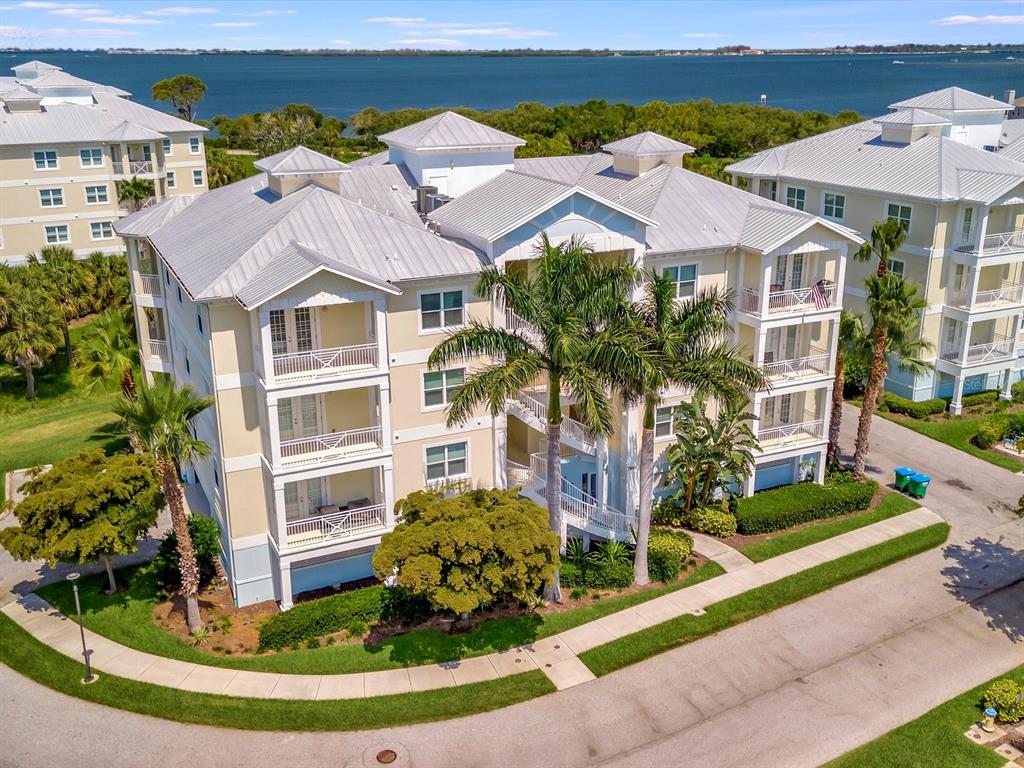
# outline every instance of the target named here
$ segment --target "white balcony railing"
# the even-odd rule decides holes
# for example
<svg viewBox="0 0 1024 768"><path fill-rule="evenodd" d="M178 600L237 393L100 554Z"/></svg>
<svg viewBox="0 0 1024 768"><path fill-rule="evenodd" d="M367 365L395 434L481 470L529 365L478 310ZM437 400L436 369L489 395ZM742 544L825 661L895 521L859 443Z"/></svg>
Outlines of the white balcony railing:
<svg viewBox="0 0 1024 768"><path fill-rule="evenodd" d="M505 312L506 328L511 331L516 332L534 343L540 343L540 335L536 328L530 323L519 316L510 309L506 308Z"/></svg>
<svg viewBox="0 0 1024 768"><path fill-rule="evenodd" d="M975 295L973 307L990 309L994 305L1018 305L1024 302L1024 285L1004 281L999 288L978 291ZM952 294L949 305L965 308L971 308L970 291L957 291Z"/></svg>
<svg viewBox="0 0 1024 768"><path fill-rule="evenodd" d="M571 524L577 527L596 526L613 532L624 537L631 535L631 528L635 528L637 523L636 516L631 516L607 504L599 504L595 497L562 477L561 484L560 506L563 514ZM530 454L530 467L531 481L540 482L541 486L538 492L543 495L545 491L544 485L546 476L546 455L542 453Z"/></svg>
<svg viewBox="0 0 1024 768"><path fill-rule="evenodd" d="M541 430L545 430L547 419L547 402L541 398L547 395L542 393L539 398L537 392L530 390L523 390L518 393L518 397L509 403L520 412L533 417L541 426L533 425ZM561 435L577 443L581 449L591 452L595 449L596 440L582 423L570 417L563 415L560 427Z"/></svg>
<svg viewBox="0 0 1024 768"><path fill-rule="evenodd" d="M158 275L152 274L140 273L139 275L141 286L141 292L153 296L160 296L162 292L160 280Z"/></svg>
<svg viewBox="0 0 1024 768"><path fill-rule="evenodd" d="M819 311L838 307L838 293L835 285L822 283L802 288L772 291L768 294L766 306L762 304L761 295L756 289L744 288L742 306L743 311L756 315Z"/></svg>
<svg viewBox="0 0 1024 768"><path fill-rule="evenodd" d="M327 513L286 522L286 537L288 546L300 546L349 537L362 533L385 529L387 525L385 505L376 505Z"/></svg>
<svg viewBox="0 0 1024 768"><path fill-rule="evenodd" d="M757 438L762 450L775 450L804 442L821 440L824 436L824 420L815 420L758 428Z"/></svg>
<svg viewBox="0 0 1024 768"><path fill-rule="evenodd" d="M1014 344L1013 337L995 335L992 341L970 345L965 348L962 343L943 344L939 354L942 359L963 365L973 365L1000 360L1012 356Z"/></svg>
<svg viewBox="0 0 1024 768"><path fill-rule="evenodd" d="M288 466L313 465L376 453L383 449L382 428L378 426L282 441L280 445L281 465Z"/></svg>
<svg viewBox="0 0 1024 768"><path fill-rule="evenodd" d="M823 350L811 347L811 355L766 363L761 367L765 376L774 382L795 380L803 378L829 374L829 354Z"/></svg>
<svg viewBox="0 0 1024 768"><path fill-rule="evenodd" d="M324 378L349 370L377 368L378 364L378 347L376 343L343 347L319 349L303 352L279 354L273 356L273 369L275 377L293 379Z"/></svg>
<svg viewBox="0 0 1024 768"><path fill-rule="evenodd" d="M169 345L167 341L162 340L148 339L146 347L149 358L159 360L165 362L169 361Z"/></svg>
<svg viewBox="0 0 1024 768"><path fill-rule="evenodd" d="M1024 252L1024 228L1008 232L987 234L981 243L970 243L959 246L955 249L960 252L982 257L1008 254L1018 252Z"/></svg>
<svg viewBox="0 0 1024 768"><path fill-rule="evenodd" d="M507 461L507 483L508 487L524 487L530 484L532 480L532 476L530 467L511 461Z"/></svg>
<svg viewBox="0 0 1024 768"><path fill-rule="evenodd" d="M144 161L130 160L126 162L112 162L112 168L114 175L128 175L132 176L140 174L149 174L153 173L154 165L152 161Z"/></svg>

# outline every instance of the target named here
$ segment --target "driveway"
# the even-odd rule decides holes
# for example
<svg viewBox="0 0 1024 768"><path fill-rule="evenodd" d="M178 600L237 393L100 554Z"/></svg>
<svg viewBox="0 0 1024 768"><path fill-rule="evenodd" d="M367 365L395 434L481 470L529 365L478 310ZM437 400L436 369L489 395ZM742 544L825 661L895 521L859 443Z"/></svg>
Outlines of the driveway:
<svg viewBox="0 0 1024 768"><path fill-rule="evenodd" d="M928 505L953 525L950 544L593 682L496 712L440 723L347 734L244 733L170 723L75 701L35 685L0 666L0 708L6 715L0 740L0 764L138 766L140 744L155 762L173 754L176 760L271 766L288 764L346 766L376 765L372 756L385 746L400 752L397 765L434 766L815 766L920 714L957 693L1024 661L1023 585L1014 583L1024 574L1024 524L1011 513L1024 489L1024 479L885 421L875 419L871 469L888 481L893 467L908 464L933 476ZM847 409L846 443L857 412ZM53 723L60 722L61 739L52 739Z"/></svg>

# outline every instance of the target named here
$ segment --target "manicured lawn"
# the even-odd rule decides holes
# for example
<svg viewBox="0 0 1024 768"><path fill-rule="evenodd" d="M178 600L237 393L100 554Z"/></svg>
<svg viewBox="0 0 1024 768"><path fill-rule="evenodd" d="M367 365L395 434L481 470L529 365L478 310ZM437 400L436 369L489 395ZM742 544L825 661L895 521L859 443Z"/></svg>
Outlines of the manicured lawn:
<svg viewBox="0 0 1024 768"><path fill-rule="evenodd" d="M380 670L427 664L487 654L540 639L721 574L723 569L709 561L683 580L640 592L604 599L596 603L557 613L497 619L482 624L467 633L451 635L434 630L420 630L389 638L380 645L344 644L246 657L213 655L193 647L160 628L152 619L152 610L156 603L154 580L147 568L119 570L119 579L129 581L130 588L110 598L101 594L105 577L98 575L85 577L79 582L84 622L89 629L132 648L180 660L222 667L281 673L330 674ZM73 598L64 582L40 587L38 594L66 614L74 612Z"/></svg>
<svg viewBox="0 0 1024 768"><path fill-rule="evenodd" d="M741 548L739 551L755 562L759 562L892 517L908 512L920 506L917 502L898 493L888 493L874 509L845 516L789 532L782 532Z"/></svg>
<svg viewBox="0 0 1024 768"><path fill-rule="evenodd" d="M83 665L37 641L5 615L0 614L0 661L36 682L68 695L117 708L178 721L241 729L276 731L334 731L379 728L446 719L504 707L555 691L554 686L541 671L536 670L497 680L444 689L364 699L319 701L250 699L187 692L138 682L106 674L90 685L82 685Z"/></svg>
<svg viewBox="0 0 1024 768"><path fill-rule="evenodd" d="M918 420L880 412L877 414L905 427L995 465L1014 472L1024 470L1024 461L1006 454L980 448L971 442L971 438L976 434L978 426L985 416L963 416L936 421Z"/></svg>
<svg viewBox="0 0 1024 768"><path fill-rule="evenodd" d="M793 603L943 543L948 536L949 525L938 523L809 569L708 606L701 616L684 615L618 639L581 654L580 658L596 675L601 676L660 653L718 632L740 623Z"/></svg>
<svg viewBox="0 0 1024 768"><path fill-rule="evenodd" d="M913 766L917 768L946 768L951 765L960 768L999 768L1007 762L989 748L969 742L962 734L981 718L980 703L982 692L992 681L984 684L938 706L917 719L903 725L827 764L824 768L888 768L892 766ZM998 677L1013 676L1019 677L1024 671L1024 665Z"/></svg>

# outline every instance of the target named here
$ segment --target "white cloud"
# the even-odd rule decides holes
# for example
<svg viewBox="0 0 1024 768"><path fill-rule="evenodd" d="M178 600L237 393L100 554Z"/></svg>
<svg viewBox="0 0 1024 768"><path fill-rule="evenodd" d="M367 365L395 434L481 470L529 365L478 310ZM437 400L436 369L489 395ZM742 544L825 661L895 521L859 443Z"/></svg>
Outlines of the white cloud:
<svg viewBox="0 0 1024 768"><path fill-rule="evenodd" d="M217 8L207 7L183 6L170 6L154 10L143 11L143 15L156 16L185 16L207 14L213 14L218 12Z"/></svg>
<svg viewBox="0 0 1024 768"><path fill-rule="evenodd" d="M554 32L542 30L524 30L507 27L462 27L458 28L442 28L438 30L440 34L452 36L470 36L493 37L508 39L519 39L555 36Z"/></svg>
<svg viewBox="0 0 1024 768"><path fill-rule="evenodd" d="M249 42L262 41L270 41L274 39L272 36L266 35L252 35L250 36L230 36L225 39L232 41L245 41Z"/></svg>
<svg viewBox="0 0 1024 768"><path fill-rule="evenodd" d="M72 7L49 10L47 15L53 16L83 18L93 16L110 14L110 10L93 7L82 8Z"/></svg>
<svg viewBox="0 0 1024 768"><path fill-rule="evenodd" d="M72 38L85 39L90 38L101 39L124 38L138 36L138 32L123 29L105 28L52 28L38 29L8 26L0 26L0 38Z"/></svg>
<svg viewBox="0 0 1024 768"><path fill-rule="evenodd" d="M48 2L37 0L26 0L15 5L14 7L22 9L43 10L83 7L93 7L87 3L63 2Z"/></svg>
<svg viewBox="0 0 1024 768"><path fill-rule="evenodd" d="M329 44L343 47L352 45L351 41L342 39L329 40Z"/></svg>
<svg viewBox="0 0 1024 768"><path fill-rule="evenodd" d="M280 9L278 10L272 9L243 14L241 13L232 13L233 16L245 16L268 17L287 15L294 15L297 11L290 9Z"/></svg>
<svg viewBox="0 0 1024 768"><path fill-rule="evenodd" d="M417 25L426 22L426 18L414 17L396 17L385 16L381 17L373 17L362 20L368 23L377 23L401 26Z"/></svg>
<svg viewBox="0 0 1024 768"><path fill-rule="evenodd" d="M428 46L435 47L461 47L466 45L465 41L443 38L409 38L405 39L393 40L389 42L394 45L400 45L412 47Z"/></svg>
<svg viewBox="0 0 1024 768"><path fill-rule="evenodd" d="M1024 24L1024 15L988 15L982 16L960 15L955 15L932 21L935 23L948 26L961 25L1009 25Z"/></svg>
<svg viewBox="0 0 1024 768"><path fill-rule="evenodd" d="M216 22L214 23L202 25L211 28L223 28L227 29L238 28L250 28L259 26L258 22Z"/></svg>
<svg viewBox="0 0 1024 768"><path fill-rule="evenodd" d="M711 39L724 37L724 34L711 32L691 32L689 33L684 33L683 37L687 38L702 39Z"/></svg>
<svg viewBox="0 0 1024 768"><path fill-rule="evenodd" d="M90 15L82 19L85 22L92 23L133 26L148 26L165 24L166 22L154 19L146 19L133 16L94 15Z"/></svg>

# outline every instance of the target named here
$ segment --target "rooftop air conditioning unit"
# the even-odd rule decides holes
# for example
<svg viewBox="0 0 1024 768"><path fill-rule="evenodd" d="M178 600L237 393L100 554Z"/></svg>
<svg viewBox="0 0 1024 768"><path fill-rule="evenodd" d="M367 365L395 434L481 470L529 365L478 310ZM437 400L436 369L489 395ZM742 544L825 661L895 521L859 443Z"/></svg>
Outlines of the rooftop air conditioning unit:
<svg viewBox="0 0 1024 768"><path fill-rule="evenodd" d="M417 211L421 213L428 213L431 209L428 205L428 196L437 194L438 190L436 186L423 185L416 188L417 200Z"/></svg>
<svg viewBox="0 0 1024 768"><path fill-rule="evenodd" d="M432 212L453 199L445 194L429 194L427 197L427 213Z"/></svg>

